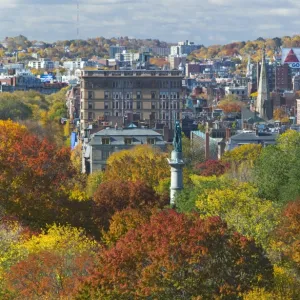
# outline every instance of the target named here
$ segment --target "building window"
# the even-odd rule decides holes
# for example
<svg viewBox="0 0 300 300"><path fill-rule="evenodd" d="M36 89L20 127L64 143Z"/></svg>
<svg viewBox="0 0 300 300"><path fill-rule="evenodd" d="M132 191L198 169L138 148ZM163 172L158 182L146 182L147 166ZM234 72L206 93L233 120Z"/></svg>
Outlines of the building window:
<svg viewBox="0 0 300 300"><path fill-rule="evenodd" d="M104 96L105 99L109 99L109 92L107 91L105 91Z"/></svg>
<svg viewBox="0 0 300 300"><path fill-rule="evenodd" d="M93 103L92 102L88 102L88 109L93 109Z"/></svg>
<svg viewBox="0 0 300 300"><path fill-rule="evenodd" d="M137 100L141 99L141 92L137 92L136 95L136 99L139 99Z"/></svg>
<svg viewBox="0 0 300 300"><path fill-rule="evenodd" d="M136 109L141 109L141 101L137 101L136 104Z"/></svg>
<svg viewBox="0 0 300 300"><path fill-rule="evenodd" d="M124 139L125 145L131 145L132 143L132 138L126 138Z"/></svg>
<svg viewBox="0 0 300 300"><path fill-rule="evenodd" d="M156 93L155 92L151 92L151 99L156 99Z"/></svg>
<svg viewBox="0 0 300 300"><path fill-rule="evenodd" d="M151 104L151 109L156 109L156 104L157 103L153 102Z"/></svg>
<svg viewBox="0 0 300 300"><path fill-rule="evenodd" d="M109 102L105 102L104 105L104 109L109 109Z"/></svg>
<svg viewBox="0 0 300 300"><path fill-rule="evenodd" d="M149 144L154 145L155 143L155 138L147 138L147 144Z"/></svg>
<svg viewBox="0 0 300 300"><path fill-rule="evenodd" d="M88 91L88 99L93 99L94 98L93 93L93 91Z"/></svg>
<svg viewBox="0 0 300 300"><path fill-rule="evenodd" d="M93 112L88 112L88 120L93 120Z"/></svg>
<svg viewBox="0 0 300 300"><path fill-rule="evenodd" d="M102 160L107 160L110 155L110 152L108 151L102 151L101 155L102 153Z"/></svg>
<svg viewBox="0 0 300 300"><path fill-rule="evenodd" d="M118 117L119 116L119 112L115 112L115 116Z"/></svg>
<svg viewBox="0 0 300 300"><path fill-rule="evenodd" d="M109 145L110 143L110 138L102 138L102 145Z"/></svg>

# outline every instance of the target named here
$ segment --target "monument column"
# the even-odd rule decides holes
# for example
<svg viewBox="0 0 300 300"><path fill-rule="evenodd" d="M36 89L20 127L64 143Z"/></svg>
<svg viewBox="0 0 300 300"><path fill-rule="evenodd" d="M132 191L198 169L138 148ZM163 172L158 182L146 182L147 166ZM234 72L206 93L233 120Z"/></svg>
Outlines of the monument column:
<svg viewBox="0 0 300 300"><path fill-rule="evenodd" d="M183 189L183 170L184 162L182 158L182 143L181 130L180 126L179 121L176 121L175 126L173 143L174 149L171 154L171 158L169 159L168 160L169 164L171 167L171 176L170 197L170 205L173 206L175 205L175 198L178 191Z"/></svg>

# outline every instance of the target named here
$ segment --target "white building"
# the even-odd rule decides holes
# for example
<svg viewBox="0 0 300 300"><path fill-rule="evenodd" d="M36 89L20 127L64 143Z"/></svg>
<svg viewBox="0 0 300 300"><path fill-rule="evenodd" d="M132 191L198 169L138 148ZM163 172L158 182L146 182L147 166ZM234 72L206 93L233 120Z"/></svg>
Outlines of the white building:
<svg viewBox="0 0 300 300"><path fill-rule="evenodd" d="M29 68L40 69L52 70L59 67L59 62L55 62L50 60L51 59L45 58L41 58L41 59L29 62L28 65Z"/></svg>
<svg viewBox="0 0 300 300"><path fill-rule="evenodd" d="M201 46L199 45L195 45L194 42L189 42L188 40L184 42L178 42L178 45L174 46L171 46L170 56L171 55L188 55L192 52L201 48Z"/></svg>
<svg viewBox="0 0 300 300"><path fill-rule="evenodd" d="M80 69L84 69L86 67L92 67L96 66L96 62L92 61L90 61L86 58L79 58L74 61L66 61L63 63L63 67L66 69L73 71L74 70Z"/></svg>
<svg viewBox="0 0 300 300"><path fill-rule="evenodd" d="M130 53L125 50L121 52L123 53L119 53L115 54L115 59L121 62L127 62L131 64L134 62L139 60L139 53Z"/></svg>
<svg viewBox="0 0 300 300"><path fill-rule="evenodd" d="M237 86L233 85L231 86L226 86L225 89L225 95L234 95L241 99L242 100L246 98L247 98L248 94L248 87L246 86Z"/></svg>

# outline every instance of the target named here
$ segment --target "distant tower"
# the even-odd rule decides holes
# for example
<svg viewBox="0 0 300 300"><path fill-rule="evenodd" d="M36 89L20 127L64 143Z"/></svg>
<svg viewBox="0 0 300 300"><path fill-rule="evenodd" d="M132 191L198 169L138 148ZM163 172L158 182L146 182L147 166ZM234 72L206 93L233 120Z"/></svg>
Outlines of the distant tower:
<svg viewBox="0 0 300 300"><path fill-rule="evenodd" d="M270 96L268 81L268 77L265 58L265 50L263 50L262 62L261 66L261 70L259 78L258 94L256 102L256 110L259 114L260 118L265 119L271 119L272 117L273 111Z"/></svg>
<svg viewBox="0 0 300 300"><path fill-rule="evenodd" d="M79 4L79 0L77 0L77 40L79 40L79 29L80 21L80 17L79 13L80 15Z"/></svg>

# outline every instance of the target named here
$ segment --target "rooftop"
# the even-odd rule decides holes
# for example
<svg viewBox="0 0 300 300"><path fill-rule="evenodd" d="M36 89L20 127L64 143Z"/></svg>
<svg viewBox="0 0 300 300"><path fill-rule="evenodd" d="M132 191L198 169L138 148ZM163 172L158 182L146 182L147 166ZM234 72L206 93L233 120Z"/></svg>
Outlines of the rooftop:
<svg viewBox="0 0 300 300"><path fill-rule="evenodd" d="M117 128L119 129L111 128L107 128L93 134L93 136L157 136L157 137L162 135L153 130L149 129L138 128L128 129L123 129Z"/></svg>
<svg viewBox="0 0 300 300"><path fill-rule="evenodd" d="M81 77L133 77L131 76L137 77L141 76L142 77L153 77L155 76L160 77L158 76L165 77L176 77L183 78L183 75L181 71L175 70L166 70L168 71L162 70L154 70L156 71L150 70L105 70L89 71L83 70L81 73Z"/></svg>
<svg viewBox="0 0 300 300"><path fill-rule="evenodd" d="M231 136L231 140L236 141L275 141L277 138L279 134L277 133L262 133L256 134L256 132L252 132L246 131L247 132L242 132L237 134L233 136Z"/></svg>

